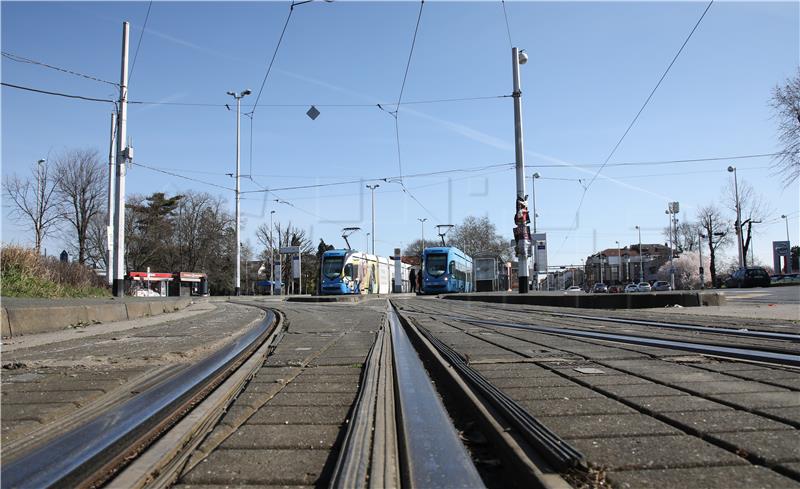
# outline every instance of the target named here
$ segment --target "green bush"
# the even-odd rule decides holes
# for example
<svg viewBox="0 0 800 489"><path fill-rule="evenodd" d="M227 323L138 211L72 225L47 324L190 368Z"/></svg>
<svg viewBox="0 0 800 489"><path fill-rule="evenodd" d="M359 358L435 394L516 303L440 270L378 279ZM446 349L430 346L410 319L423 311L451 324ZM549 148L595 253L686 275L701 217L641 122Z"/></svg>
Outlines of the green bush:
<svg viewBox="0 0 800 489"><path fill-rule="evenodd" d="M34 250L14 245L3 245L0 249L0 295L7 297L57 298L62 297L105 297L111 294L102 279L86 266L76 263L63 263L52 257L41 257Z"/></svg>

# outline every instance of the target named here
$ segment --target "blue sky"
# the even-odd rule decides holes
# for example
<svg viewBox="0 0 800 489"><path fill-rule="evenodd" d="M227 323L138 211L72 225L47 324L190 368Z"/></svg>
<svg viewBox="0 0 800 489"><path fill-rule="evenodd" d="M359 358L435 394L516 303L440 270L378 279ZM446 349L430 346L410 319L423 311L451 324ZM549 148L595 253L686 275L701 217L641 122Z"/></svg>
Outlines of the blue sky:
<svg viewBox="0 0 800 489"><path fill-rule="evenodd" d="M512 43L528 52L531 60L521 68L527 176L537 170L536 195L539 232L548 232L551 265L572 264L598 250L637 242L636 225L643 226L643 242L663 242L666 202L681 202L681 220L693 220L698 207L722 201L722 189L731 178L726 166L737 165L739 177L763 195L771 210L755 237L755 253L762 262L771 263L771 241L785 239L786 229L780 214L789 214L791 241L798 241L799 182L787 186L769 169L770 158L655 165L612 166L622 162L643 162L770 153L780 150L768 101L772 87L796 73L800 57L799 2L715 2L646 109L587 194L576 221L576 211L587 180L605 160L705 8L701 2L505 2ZM419 2L315 2L296 6L252 121L252 155L250 118L242 118L242 160L243 192L364 178L363 183L242 195L243 237L255 245L255 229L276 209L278 219L306 228L313 238L341 246L340 229L348 225L370 230L369 194L364 185L380 178L466 168L482 170L403 179L420 206L395 183L380 181L375 194L377 251L385 255L421 236L419 218L426 218L426 236L433 236L435 223L459 223L467 215L487 215L510 240L513 223L515 185L513 163L513 117L512 90L510 45L501 2L427 2L424 6L403 96L403 102L479 97L487 99L402 105L398 113L401 164L398 159L393 117L375 105L382 102L391 111L399 95L419 10ZM130 82L130 101L213 104L209 106L130 105L128 130L137 154L127 182L128 193L179 192L191 188L225 196L233 210L233 192L156 172L144 165L233 188L235 158L235 113L223 107L233 101L225 92L251 88L255 93L243 100L243 112L254 102L290 7L288 2L201 3L154 1ZM118 82L122 21L131 21L131 54L137 49L148 2L2 2L2 51ZM2 174L22 173L38 159L68 148L91 147L107 154L110 104L69 100L2 87ZM113 86L2 58L3 82L100 98L116 98ZM31 241L8 216L9 203L3 200L2 241ZM304 114L313 103L322 113L314 122ZM363 249L366 239L362 232L350 240ZM63 248L57 238L45 243L50 251Z"/></svg>

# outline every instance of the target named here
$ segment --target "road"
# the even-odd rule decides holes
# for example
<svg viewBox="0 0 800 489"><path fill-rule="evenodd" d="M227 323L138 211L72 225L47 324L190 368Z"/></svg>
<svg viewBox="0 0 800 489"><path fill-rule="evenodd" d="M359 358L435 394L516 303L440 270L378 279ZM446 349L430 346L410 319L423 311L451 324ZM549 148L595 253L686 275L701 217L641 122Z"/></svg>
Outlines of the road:
<svg viewBox="0 0 800 489"><path fill-rule="evenodd" d="M791 304L800 305L800 286L784 286L782 287L777 287L738 289L723 289L723 291L729 301L736 303L742 302L746 303L773 304Z"/></svg>

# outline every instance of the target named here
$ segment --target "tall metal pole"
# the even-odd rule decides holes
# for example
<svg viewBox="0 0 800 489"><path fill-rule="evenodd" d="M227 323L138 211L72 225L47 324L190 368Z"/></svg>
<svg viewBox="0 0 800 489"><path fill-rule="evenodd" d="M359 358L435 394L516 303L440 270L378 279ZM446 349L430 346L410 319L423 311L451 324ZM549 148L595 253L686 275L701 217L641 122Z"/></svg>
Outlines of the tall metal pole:
<svg viewBox="0 0 800 489"><path fill-rule="evenodd" d="M745 258L743 252L743 241L741 225L741 209L738 190L738 180L736 168L737 167L729 166L728 171L734 174L735 193L736 221L735 229L737 236L739 267L741 268L745 267Z"/></svg>
<svg viewBox="0 0 800 489"><path fill-rule="evenodd" d="M125 208L124 204L125 190L126 165L129 155L126 146L126 127L127 117L129 36L129 22L123 22L122 50L120 96L119 100L116 144L117 148L116 167L116 205L114 209L114 223L115 227L114 242L114 280L112 285L113 293L116 297L122 297L124 293L124 286L125 266L124 262L125 240L124 228L125 220Z"/></svg>
<svg viewBox="0 0 800 489"><path fill-rule="evenodd" d="M424 222L427 221L427 218L417 218L417 220L421 222L421 228L422 246L422 250L423 252L425 247L424 232Z"/></svg>
<svg viewBox="0 0 800 489"><path fill-rule="evenodd" d="M44 192L42 186L43 175L42 172L42 165L46 161L40 158L37 162L37 190L36 203L37 207L36 211L35 228L36 252L38 254L40 253L42 241L42 209L44 205L43 201L44 199Z"/></svg>
<svg viewBox="0 0 800 489"><path fill-rule="evenodd" d="M519 64L527 62L527 55L518 52L517 47L512 47L512 65L513 87L512 95L514 102L515 140L516 168L516 192L517 201L524 201L526 196L525 191L525 177L521 98ZM528 254L527 250L530 237L526 238L526 233L518 233L517 244L519 293L527 293L529 288L528 273ZM517 224L518 229L525 230L526 223Z"/></svg>
<svg viewBox="0 0 800 489"><path fill-rule="evenodd" d="M269 236L270 244L270 272L271 292L271 296L274 296L275 288L275 279L274 274L275 270L274 265L274 253L273 230L273 216L276 211L272 210L270 213L270 238Z"/></svg>
<svg viewBox="0 0 800 489"><path fill-rule="evenodd" d="M235 268L234 293L235 297L240 295L240 255L241 251L240 232L240 107L241 97L236 97L237 106L236 119L236 170L235 179L235 222L236 257Z"/></svg>
<svg viewBox="0 0 800 489"><path fill-rule="evenodd" d="M622 282L622 261L621 250L619 241L615 241L617 245L618 251L618 279L621 284Z"/></svg>
<svg viewBox="0 0 800 489"><path fill-rule="evenodd" d="M673 254L674 247L673 234L673 207L671 202L666 212L669 217L669 224L668 228L669 232L670 259L670 278L671 290L675 290L675 279L674 275Z"/></svg>
<svg viewBox="0 0 800 489"><path fill-rule="evenodd" d="M106 247L107 251L106 260L106 269L107 281L109 285L113 285L113 268L112 264L114 255L114 242L112 232L114 223L115 191L114 150L116 133L116 113L112 112L111 117L110 141L108 159L107 217L106 240Z"/></svg>
<svg viewBox="0 0 800 489"><path fill-rule="evenodd" d="M643 268L643 257L641 239L641 228L637 224L636 228L638 232L639 249L638 250L640 257L640 278L639 282L643 282L644 273Z"/></svg>
<svg viewBox="0 0 800 489"><path fill-rule="evenodd" d="M379 187L379 184L375 184L373 185L366 185L366 189L367 188L371 190L371 195L372 217L372 229L371 233L372 243L372 254L375 255L375 204L374 193L375 189Z"/></svg>
<svg viewBox="0 0 800 489"><path fill-rule="evenodd" d="M792 273L793 266L792 262L790 240L788 221L788 215L785 214L780 216L785 220L786 228L787 244L789 247L789 255L786 259L785 272L786 274Z"/></svg>

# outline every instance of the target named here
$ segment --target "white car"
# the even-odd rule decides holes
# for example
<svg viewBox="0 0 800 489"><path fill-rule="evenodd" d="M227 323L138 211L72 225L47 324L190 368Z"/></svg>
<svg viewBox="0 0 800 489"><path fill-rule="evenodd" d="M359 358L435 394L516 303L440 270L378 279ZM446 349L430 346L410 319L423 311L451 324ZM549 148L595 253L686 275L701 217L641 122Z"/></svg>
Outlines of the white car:
<svg viewBox="0 0 800 489"><path fill-rule="evenodd" d="M583 293L583 290L578 286L572 286L568 288L565 291L566 294L579 294Z"/></svg>
<svg viewBox="0 0 800 489"><path fill-rule="evenodd" d="M625 286L624 292L627 293L634 293L639 291L637 284L631 283Z"/></svg>
<svg viewBox="0 0 800 489"><path fill-rule="evenodd" d="M640 282L637 286L637 290L640 292L650 292L651 290L651 285L647 282Z"/></svg>

